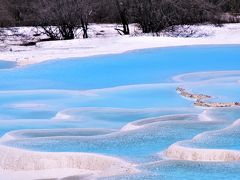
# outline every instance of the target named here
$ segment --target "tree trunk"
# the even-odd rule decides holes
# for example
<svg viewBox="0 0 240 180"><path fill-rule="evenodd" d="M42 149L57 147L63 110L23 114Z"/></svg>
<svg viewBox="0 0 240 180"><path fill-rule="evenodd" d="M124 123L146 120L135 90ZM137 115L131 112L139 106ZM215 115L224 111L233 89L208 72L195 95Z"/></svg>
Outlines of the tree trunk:
<svg viewBox="0 0 240 180"><path fill-rule="evenodd" d="M115 0L118 11L120 16L121 22L123 26L123 30L120 31L125 35L129 35L130 34L129 25L127 18L126 7L123 8L125 9L122 9L120 4L119 0Z"/></svg>
<svg viewBox="0 0 240 180"><path fill-rule="evenodd" d="M83 38L86 39L89 37L88 34L88 24L84 19L82 16L81 20L81 24L83 32Z"/></svg>

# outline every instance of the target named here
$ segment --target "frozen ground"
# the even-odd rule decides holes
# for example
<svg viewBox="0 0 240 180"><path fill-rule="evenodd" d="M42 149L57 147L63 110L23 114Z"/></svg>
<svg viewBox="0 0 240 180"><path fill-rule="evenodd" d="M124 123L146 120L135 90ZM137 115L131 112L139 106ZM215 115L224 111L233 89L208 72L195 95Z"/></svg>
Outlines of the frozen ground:
<svg viewBox="0 0 240 180"><path fill-rule="evenodd" d="M174 46L216 44L240 44L240 24L227 24L222 27L218 27L209 25L194 26L190 28L197 32L192 38L180 37L171 37L164 35L159 37L148 35L139 35L139 29L132 24L131 29L132 35L128 36L120 36L114 29L117 25L90 25L90 39L83 39L79 38L74 40L62 41L40 42L35 46L18 46L19 41L11 42L11 45L1 44L1 46L5 46L5 50L0 53L0 60L16 61L20 65L24 65L37 63L52 59L60 59L72 57L79 57L115 53L120 53L131 50L150 48ZM33 33L34 29L32 28L20 28L20 31L24 31L28 34Z"/></svg>

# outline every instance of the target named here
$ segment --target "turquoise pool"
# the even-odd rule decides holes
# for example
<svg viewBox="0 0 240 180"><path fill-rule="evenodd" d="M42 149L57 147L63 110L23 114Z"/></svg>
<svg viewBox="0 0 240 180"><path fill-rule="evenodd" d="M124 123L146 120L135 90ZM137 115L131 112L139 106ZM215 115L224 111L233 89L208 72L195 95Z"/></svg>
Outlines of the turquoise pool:
<svg viewBox="0 0 240 180"><path fill-rule="evenodd" d="M208 94L214 97L210 101L223 102L233 102L240 101L240 46L199 46L164 48L133 51L115 55L96 56L84 58L74 58L63 60L50 61L38 64L13 68L17 64L0 61L0 128L1 144L8 146L36 151L51 152L87 152L115 156L135 163L142 172L134 176L126 175L106 179L168 179L172 180L183 179L240 179L240 162L214 162L178 161L166 159L163 154L169 146L180 141L184 146L194 148L234 150L240 151L240 123L235 124L240 117L240 108L207 109L194 107L193 102L180 96L176 91L176 87L183 87L192 92ZM205 135L197 141L192 139L201 133ZM7 135L11 135L12 139L6 139Z"/></svg>

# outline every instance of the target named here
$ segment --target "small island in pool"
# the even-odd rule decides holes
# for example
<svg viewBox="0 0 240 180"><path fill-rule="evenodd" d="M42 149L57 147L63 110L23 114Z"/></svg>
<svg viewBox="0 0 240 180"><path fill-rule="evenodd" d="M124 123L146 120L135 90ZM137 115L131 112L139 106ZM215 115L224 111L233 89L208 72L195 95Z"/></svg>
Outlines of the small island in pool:
<svg viewBox="0 0 240 180"><path fill-rule="evenodd" d="M205 102L204 99L208 99L212 98L211 96L202 94L196 94L187 92L186 89L179 87L178 88L177 86L176 91L180 93L181 96L191 99L193 99L195 100L194 104L195 106L210 107L218 107L216 108L221 107L240 107L240 102Z"/></svg>

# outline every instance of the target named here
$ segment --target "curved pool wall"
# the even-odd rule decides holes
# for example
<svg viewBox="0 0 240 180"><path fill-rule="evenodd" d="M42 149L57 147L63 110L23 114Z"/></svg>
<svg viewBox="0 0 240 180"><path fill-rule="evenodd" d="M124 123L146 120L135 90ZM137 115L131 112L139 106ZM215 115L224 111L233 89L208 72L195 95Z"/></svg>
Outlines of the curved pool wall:
<svg viewBox="0 0 240 180"><path fill-rule="evenodd" d="M128 52L123 54L50 61L38 64L15 68L13 64L8 66L0 61L0 137L0 144L34 151L55 152L87 152L115 156L137 163L141 173L133 176L112 177L112 179L198 179L240 179L238 171L240 167L239 162L219 162L177 161L165 159L164 152L175 143L179 143L183 146L199 149L204 148L214 149L239 150L239 126L235 124L240 117L239 108L229 108L213 109L197 108L193 106L193 101L182 97L176 92L176 88L180 86L191 92L208 94L214 97L210 101L222 102L239 101L240 71L240 46L192 46L143 50Z"/></svg>

